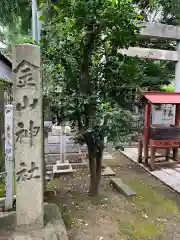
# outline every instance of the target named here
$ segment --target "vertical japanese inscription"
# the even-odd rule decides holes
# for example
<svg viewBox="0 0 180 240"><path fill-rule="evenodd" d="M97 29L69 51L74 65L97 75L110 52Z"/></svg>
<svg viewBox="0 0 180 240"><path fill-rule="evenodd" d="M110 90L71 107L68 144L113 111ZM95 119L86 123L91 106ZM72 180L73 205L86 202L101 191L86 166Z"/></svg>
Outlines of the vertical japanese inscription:
<svg viewBox="0 0 180 240"><path fill-rule="evenodd" d="M11 209L13 205L13 195L14 177L14 161L13 140L13 105L5 105L5 163L6 175L5 180L6 178L5 184L6 188L5 207L6 210Z"/></svg>
<svg viewBox="0 0 180 240"><path fill-rule="evenodd" d="M17 67L14 71L14 73L18 75L17 77L16 86L22 88L28 86L35 86L36 84L34 79L33 78L33 70L34 72L37 68L37 67L27 61L23 60Z"/></svg>
<svg viewBox="0 0 180 240"><path fill-rule="evenodd" d="M23 161L22 163L20 163L21 170L17 171L16 176L17 174L17 180L18 182L22 181L26 181L31 179L34 178L40 178L39 169L39 168L35 162L31 162L31 166L29 169Z"/></svg>
<svg viewBox="0 0 180 240"><path fill-rule="evenodd" d="M14 149L16 173L16 194L17 192L16 204L17 226L22 224L25 226L31 225L37 227L43 227L43 217L44 213L43 204L43 191L44 187L43 180L43 153L42 130L41 132L42 124L42 89L41 87L42 83L41 72L40 49L38 45L25 44L20 45L16 45L12 47L13 79L14 120L13 127L14 125L14 141L15 149Z"/></svg>
<svg viewBox="0 0 180 240"><path fill-rule="evenodd" d="M16 142L22 143L23 139L25 138L29 138L29 146L32 147L33 145L33 138L37 136L39 132L40 128L39 126L35 126L33 121L31 119L29 122L29 127L27 128L24 127L24 123L22 122L18 122L17 125L19 129L20 130L16 131L15 136L16 134Z"/></svg>
<svg viewBox="0 0 180 240"><path fill-rule="evenodd" d="M27 61L23 60L17 67L13 72L17 74L17 78L16 85L18 88L29 87L35 87L36 85L35 81L33 78L33 72L38 68ZM29 127L25 129L25 125L22 121L17 123L17 127L20 129L15 132L16 140L16 142L22 143L23 139L25 138L29 138L29 146L32 147L33 145L33 138L36 137L40 129L40 127L35 125L34 121L30 120L29 123ZM28 96L24 95L22 97L22 101L18 103L16 103L16 111L29 110L35 110L38 103L38 99L36 98L32 98L32 101Z"/></svg>
<svg viewBox="0 0 180 240"><path fill-rule="evenodd" d="M5 108L5 152L6 156L9 156L9 154L12 154L12 149L13 143L12 144L13 139L12 141L13 135L12 136L13 132L13 106L11 105L6 105Z"/></svg>

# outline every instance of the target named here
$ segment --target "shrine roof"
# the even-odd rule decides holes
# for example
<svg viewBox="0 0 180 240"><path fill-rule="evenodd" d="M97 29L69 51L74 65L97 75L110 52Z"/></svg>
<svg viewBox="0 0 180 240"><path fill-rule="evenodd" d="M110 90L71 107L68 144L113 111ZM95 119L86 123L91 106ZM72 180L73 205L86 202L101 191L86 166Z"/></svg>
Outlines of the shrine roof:
<svg viewBox="0 0 180 240"><path fill-rule="evenodd" d="M168 92L152 91L144 91L146 92L141 92L140 96L140 100L145 100L153 104L180 104L180 92Z"/></svg>

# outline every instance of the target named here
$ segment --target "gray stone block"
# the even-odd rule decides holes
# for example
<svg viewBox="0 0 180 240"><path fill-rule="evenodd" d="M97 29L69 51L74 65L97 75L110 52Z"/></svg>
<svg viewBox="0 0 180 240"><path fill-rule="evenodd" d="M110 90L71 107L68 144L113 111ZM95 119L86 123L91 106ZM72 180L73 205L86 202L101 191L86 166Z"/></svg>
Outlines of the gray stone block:
<svg viewBox="0 0 180 240"><path fill-rule="evenodd" d="M136 192L130 188L130 187L123 183L121 179L119 178L111 178L111 179L110 183L121 193L125 196L129 197L130 196L135 196L136 194Z"/></svg>
<svg viewBox="0 0 180 240"><path fill-rule="evenodd" d="M18 227L16 225L16 214L15 212L11 213L7 216L2 218L0 218L0 235L2 239L11 240L68 240L67 232L63 221L61 215L60 211L57 205L53 204L44 204L44 226L43 228L35 229L30 226L22 227L24 226Z"/></svg>
<svg viewBox="0 0 180 240"><path fill-rule="evenodd" d="M114 171L109 167L104 167L106 168L102 169L101 175L104 176L112 176L116 175Z"/></svg>

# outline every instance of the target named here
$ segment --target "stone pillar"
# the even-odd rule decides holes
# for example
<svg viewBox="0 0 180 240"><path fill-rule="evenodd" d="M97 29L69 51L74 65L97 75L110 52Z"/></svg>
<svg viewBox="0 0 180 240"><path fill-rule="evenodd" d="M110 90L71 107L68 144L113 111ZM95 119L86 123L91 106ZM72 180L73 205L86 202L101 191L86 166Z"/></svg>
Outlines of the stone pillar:
<svg viewBox="0 0 180 240"><path fill-rule="evenodd" d="M14 185L14 158L13 132L13 105L6 105L5 108L5 160L6 178L6 190L5 205L5 209L7 210L12 209L13 205L13 201Z"/></svg>
<svg viewBox="0 0 180 240"><path fill-rule="evenodd" d="M5 161L4 156L4 86L3 82L0 81L0 168L3 167L4 167L4 159Z"/></svg>
<svg viewBox="0 0 180 240"><path fill-rule="evenodd" d="M36 45L26 44L14 45L12 48L13 76L13 94L14 116L14 143L15 147L14 152L15 158L16 180L16 205L17 225L26 225L38 228L43 226L44 209L44 187L43 164L43 121L42 98L42 80L40 56L40 47Z"/></svg>
<svg viewBox="0 0 180 240"><path fill-rule="evenodd" d="M178 52L178 62L176 63L175 74L175 92L180 92L180 41L177 41L177 47L176 51ZM174 107L173 112L173 124L175 124L175 117L176 107Z"/></svg>
<svg viewBox="0 0 180 240"><path fill-rule="evenodd" d="M178 41L177 44L178 60L177 64L176 62L175 75L175 92L180 92L180 41Z"/></svg>

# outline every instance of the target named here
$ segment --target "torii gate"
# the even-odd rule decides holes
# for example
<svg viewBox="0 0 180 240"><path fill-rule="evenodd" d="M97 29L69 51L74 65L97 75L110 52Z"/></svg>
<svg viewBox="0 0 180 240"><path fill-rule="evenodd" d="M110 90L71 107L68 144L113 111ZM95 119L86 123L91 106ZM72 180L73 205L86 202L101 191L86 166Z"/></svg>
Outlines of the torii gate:
<svg viewBox="0 0 180 240"><path fill-rule="evenodd" d="M175 51L156 49L145 48L135 47L130 47L127 49L121 49L118 51L124 55L146 59L157 60L161 60L172 61L176 62L175 75L175 92L180 92L180 27L178 26L169 25L157 23L149 23L145 22L140 25L141 28L140 35L141 38L151 38L156 39L173 40L177 41L177 46ZM175 112L175 106L172 111ZM172 120L173 122L174 120L174 115Z"/></svg>
<svg viewBox="0 0 180 240"><path fill-rule="evenodd" d="M154 49L135 47L131 47L127 49L120 49L119 52L125 55L133 57L156 60L164 60L178 62L176 63L175 76L175 86L176 84L175 90L176 92L180 92L180 27L176 26L157 23L144 23L140 26L142 26L140 33L141 38L152 38L157 39L172 40L176 40L177 42L177 47L176 51Z"/></svg>

